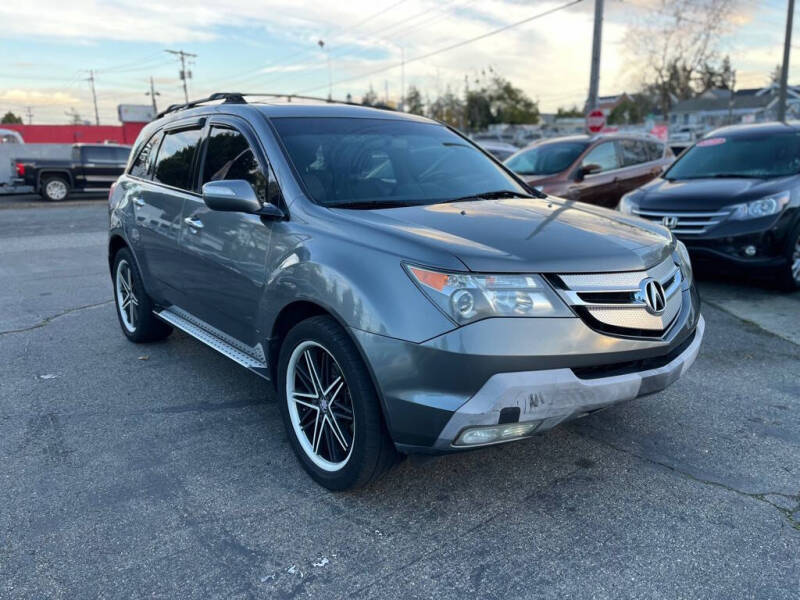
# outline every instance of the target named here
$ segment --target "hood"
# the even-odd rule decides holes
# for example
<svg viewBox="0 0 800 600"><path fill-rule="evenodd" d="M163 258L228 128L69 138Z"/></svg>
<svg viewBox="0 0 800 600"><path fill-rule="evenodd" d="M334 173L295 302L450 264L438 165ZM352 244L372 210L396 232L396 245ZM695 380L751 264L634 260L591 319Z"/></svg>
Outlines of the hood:
<svg viewBox="0 0 800 600"><path fill-rule="evenodd" d="M546 199L510 199L475 201L363 211L340 209L333 210L367 226L372 231L380 230L455 256L470 270L478 272L528 272L551 273L625 271L646 269L664 259L671 251L671 237L667 230L657 225L650 226L637 219L629 218L616 212L580 203L550 197Z"/></svg>
<svg viewBox="0 0 800 600"><path fill-rule="evenodd" d="M755 179L745 178L668 180L659 178L642 187L632 198L641 208L656 210L715 210L738 203L745 202L797 187L800 182L800 176L765 179Z"/></svg>

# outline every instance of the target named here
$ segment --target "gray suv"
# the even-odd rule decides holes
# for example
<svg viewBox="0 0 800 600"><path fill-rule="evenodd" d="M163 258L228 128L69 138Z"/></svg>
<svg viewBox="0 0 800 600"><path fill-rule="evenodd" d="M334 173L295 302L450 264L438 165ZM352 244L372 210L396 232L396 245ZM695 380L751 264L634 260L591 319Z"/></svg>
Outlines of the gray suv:
<svg viewBox="0 0 800 600"><path fill-rule="evenodd" d="M385 472L402 454L450 452L522 439L622 401L661 390L676 380L695 360L705 328L686 250L665 228L633 217L540 194L455 130L434 121L402 113L336 103L250 102L238 94L217 94L207 99L171 108L141 132L126 169L110 193L109 261L121 331L133 342L159 341L177 327L274 384L290 442L304 468L320 485L339 490L363 485Z"/></svg>

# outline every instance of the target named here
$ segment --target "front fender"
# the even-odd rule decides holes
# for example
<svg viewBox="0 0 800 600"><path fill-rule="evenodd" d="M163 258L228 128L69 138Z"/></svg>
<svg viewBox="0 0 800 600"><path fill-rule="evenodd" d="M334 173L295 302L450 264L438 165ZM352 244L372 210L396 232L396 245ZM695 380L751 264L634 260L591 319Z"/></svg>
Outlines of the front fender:
<svg viewBox="0 0 800 600"><path fill-rule="evenodd" d="M373 248L332 240L315 244L304 244L282 254L274 263L276 267L268 275L263 296L260 329L269 337L276 319L282 309L293 302L306 301L319 305L332 314L347 327L413 342L420 342L454 329L455 325L436 308L419 290L406 273L398 256Z"/></svg>

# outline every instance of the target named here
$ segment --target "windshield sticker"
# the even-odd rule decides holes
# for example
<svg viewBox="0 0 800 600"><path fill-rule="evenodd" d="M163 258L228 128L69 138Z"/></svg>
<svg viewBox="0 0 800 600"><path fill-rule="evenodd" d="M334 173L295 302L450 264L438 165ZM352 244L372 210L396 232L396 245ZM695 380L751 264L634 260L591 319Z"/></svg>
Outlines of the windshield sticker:
<svg viewBox="0 0 800 600"><path fill-rule="evenodd" d="M714 137L716 138L712 138L706 139L701 141L696 144L699 147L705 147L714 146L726 143L726 138L718 137Z"/></svg>

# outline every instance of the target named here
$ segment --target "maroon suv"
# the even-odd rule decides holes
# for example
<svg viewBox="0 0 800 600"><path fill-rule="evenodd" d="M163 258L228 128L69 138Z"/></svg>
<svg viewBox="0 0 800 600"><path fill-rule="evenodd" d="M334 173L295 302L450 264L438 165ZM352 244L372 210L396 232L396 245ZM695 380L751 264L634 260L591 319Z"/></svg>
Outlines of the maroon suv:
<svg viewBox="0 0 800 600"><path fill-rule="evenodd" d="M616 134L603 134L594 136L581 135L541 140L519 151L506 160L505 164L531 185L549 194L611 208L616 207L622 195L645 184L659 175L674 159L672 151L662 142L651 136Z"/></svg>

